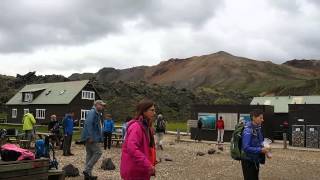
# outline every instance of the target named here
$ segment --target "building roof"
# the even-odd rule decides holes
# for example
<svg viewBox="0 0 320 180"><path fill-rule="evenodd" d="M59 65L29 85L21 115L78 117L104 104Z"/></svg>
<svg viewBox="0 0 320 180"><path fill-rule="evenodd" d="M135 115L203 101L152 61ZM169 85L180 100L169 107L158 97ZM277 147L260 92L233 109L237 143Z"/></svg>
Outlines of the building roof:
<svg viewBox="0 0 320 180"><path fill-rule="evenodd" d="M270 97L254 97L251 103L249 104L254 105L258 105L256 104L263 105L270 105L274 106L274 112L277 113L288 113L289 109L288 105L291 104L320 104L320 96L274 96Z"/></svg>
<svg viewBox="0 0 320 180"><path fill-rule="evenodd" d="M26 85L5 104L9 105L18 105L39 104L69 104L78 94L89 82L89 80L85 80L81 81L70 81L66 82L50 83L36 84ZM22 99L22 93L27 92L37 92L39 91L43 91L36 97L35 97L33 101L29 102L23 102Z"/></svg>

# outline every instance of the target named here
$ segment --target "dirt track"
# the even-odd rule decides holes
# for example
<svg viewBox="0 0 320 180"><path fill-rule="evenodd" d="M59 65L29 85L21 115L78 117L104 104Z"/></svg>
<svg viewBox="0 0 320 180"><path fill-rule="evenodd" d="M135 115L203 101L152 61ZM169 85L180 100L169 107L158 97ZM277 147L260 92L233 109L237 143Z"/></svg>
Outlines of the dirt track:
<svg viewBox="0 0 320 180"><path fill-rule="evenodd" d="M227 149L219 154L209 155L207 153L208 149L213 148L215 146L201 143L176 143L173 145L169 145L170 142L174 142L173 136L166 136L166 143L164 151L158 151L158 157L163 158L168 156L174 160L171 162L167 161L163 161L156 166L157 176L155 179L165 179L180 180L188 179L192 180L197 179L228 179L232 180L237 179L242 179L241 167L240 163L231 159ZM267 163L261 167L260 178L263 179L270 179L274 180L278 179L299 180L320 179L320 152L312 152L276 149L273 152L273 159L267 161ZM99 179L120 179L119 170L119 162L121 149L115 147L108 151L104 151L103 157L111 157L116 166L116 171L105 171L100 168L102 157L96 165L93 173L99 177ZM60 163L60 168L67 164L73 163L82 173L85 156L84 146L73 145L72 150L77 155L70 157L65 157L61 156L61 151L57 152ZM195 156L198 151L206 153L204 156ZM83 176L69 179L83 179Z"/></svg>

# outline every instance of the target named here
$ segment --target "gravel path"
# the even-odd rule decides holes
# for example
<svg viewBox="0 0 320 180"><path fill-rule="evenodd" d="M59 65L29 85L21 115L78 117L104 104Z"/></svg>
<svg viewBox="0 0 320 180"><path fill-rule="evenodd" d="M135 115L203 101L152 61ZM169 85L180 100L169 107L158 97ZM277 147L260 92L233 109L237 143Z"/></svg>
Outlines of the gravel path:
<svg viewBox="0 0 320 180"><path fill-rule="evenodd" d="M157 165L156 170L157 177L152 179L192 180L199 179L229 179L231 180L242 179L242 172L240 162L231 160L227 146L225 152L216 153L212 155L208 155L207 152L210 148L215 148L215 146L202 143L174 143L174 136L165 136L165 151L158 151L158 157L162 159L162 162ZM260 179L266 179L276 180L280 179L297 180L311 179L320 180L320 152L313 152L275 149L273 152L273 159L267 161L266 165L263 165L260 170ZM99 177L99 179L120 179L119 170L119 165L121 149L114 146L110 151L104 151L102 157L96 165L93 173ZM73 145L72 150L75 155L76 156L66 157L61 156L61 151L57 152L57 157L60 163L60 168L70 163L79 168L81 174L83 167L85 156L84 146L80 145ZM117 169L113 171L105 171L100 168L102 159L111 157ZM196 156L198 151L206 153L204 156ZM83 179L83 176L73 178L67 178L70 179ZM167 157L172 159L174 161L164 161Z"/></svg>

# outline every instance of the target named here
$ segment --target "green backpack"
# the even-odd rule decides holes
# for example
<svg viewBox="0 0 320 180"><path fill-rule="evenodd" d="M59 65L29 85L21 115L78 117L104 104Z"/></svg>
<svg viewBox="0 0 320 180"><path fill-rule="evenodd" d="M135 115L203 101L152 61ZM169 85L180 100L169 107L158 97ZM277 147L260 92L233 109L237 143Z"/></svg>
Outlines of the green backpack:
<svg viewBox="0 0 320 180"><path fill-rule="evenodd" d="M245 126L244 123L240 123L235 126L235 129L232 135L230 150L231 155L232 159L236 160L240 160L244 158L246 155L244 151L242 151L242 136L244 129Z"/></svg>

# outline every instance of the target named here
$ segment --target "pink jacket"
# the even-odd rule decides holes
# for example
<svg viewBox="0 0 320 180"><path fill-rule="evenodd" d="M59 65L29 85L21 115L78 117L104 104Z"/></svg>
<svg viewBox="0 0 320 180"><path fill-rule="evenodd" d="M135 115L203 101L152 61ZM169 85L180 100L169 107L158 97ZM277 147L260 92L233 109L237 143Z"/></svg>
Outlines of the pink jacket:
<svg viewBox="0 0 320 180"><path fill-rule="evenodd" d="M17 160L19 161L24 160L35 160L35 154L28 150L24 149L23 149L18 146L14 144L6 144L2 146L1 147L0 149L4 150L13 151L17 152L21 154L18 158Z"/></svg>
<svg viewBox="0 0 320 180"><path fill-rule="evenodd" d="M150 141L144 126L142 122L142 117L138 120L134 120L136 119L131 120L128 124L126 136L124 144L122 146L122 150L120 167L120 171L121 177L125 180L149 180L150 176L149 172L152 167L152 165L149 159L149 143Z"/></svg>

